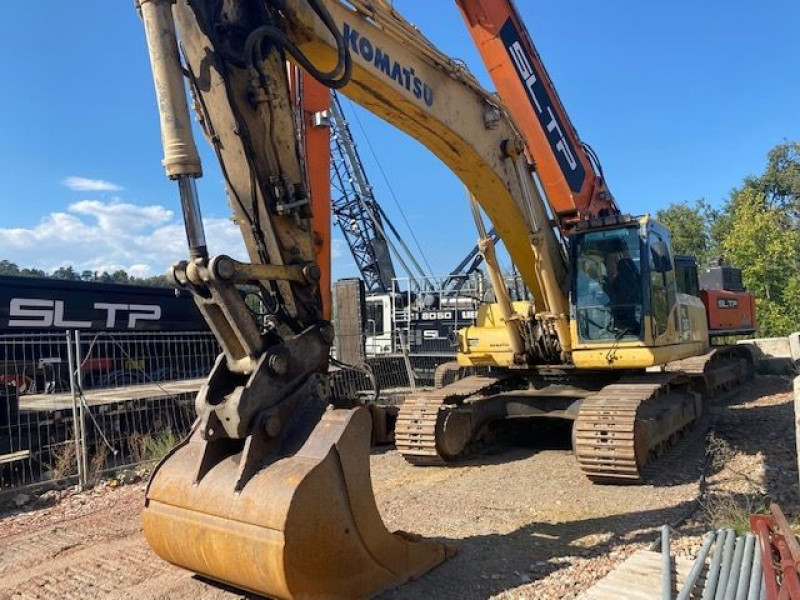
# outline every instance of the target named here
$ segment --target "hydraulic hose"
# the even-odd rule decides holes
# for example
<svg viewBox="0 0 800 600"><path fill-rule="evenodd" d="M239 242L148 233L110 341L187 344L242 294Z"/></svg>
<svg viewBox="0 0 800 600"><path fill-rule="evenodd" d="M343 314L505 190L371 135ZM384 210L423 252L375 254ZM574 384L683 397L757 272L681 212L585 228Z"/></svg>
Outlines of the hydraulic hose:
<svg viewBox="0 0 800 600"><path fill-rule="evenodd" d="M262 59L260 48L263 39L269 39L278 46L284 49L313 77L330 88L338 89L346 85L350 80L352 69L352 61L350 53L345 41L327 9L316 0L307 0L311 7L329 30L335 39L337 50L337 64L329 71L320 71L285 34L281 29L271 25L260 26L251 32L246 39L244 49L246 63L249 67L253 67L255 61Z"/></svg>

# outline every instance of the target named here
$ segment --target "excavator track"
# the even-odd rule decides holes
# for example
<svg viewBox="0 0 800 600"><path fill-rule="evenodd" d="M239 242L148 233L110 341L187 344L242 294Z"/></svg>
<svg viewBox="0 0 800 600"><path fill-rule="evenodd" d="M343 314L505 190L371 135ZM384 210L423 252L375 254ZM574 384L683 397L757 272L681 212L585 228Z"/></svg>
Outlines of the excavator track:
<svg viewBox="0 0 800 600"><path fill-rule="evenodd" d="M573 428L573 448L582 471L592 481L606 483L632 483L642 480L642 469L699 416L703 410L700 396L689 390L681 373L664 373L626 379L607 386L584 400Z"/></svg>
<svg viewBox="0 0 800 600"><path fill-rule="evenodd" d="M752 363L746 350L735 347L713 349L703 355L669 363L662 372L627 376L594 392L588 391L579 408L573 429L573 448L581 469L590 480L603 483L634 483L642 480L644 469L686 431L703 413L703 400L724 392L752 376ZM471 375L448 385L448 380L459 373L448 363L437 372L438 383L445 385L441 389L412 395L402 406L396 423L396 447L409 463L420 466L445 465L467 454L483 433L480 424L484 415L478 415L506 375ZM485 401L464 402L474 396L486 396Z"/></svg>
<svg viewBox="0 0 800 600"><path fill-rule="evenodd" d="M701 415L703 400L727 391L752 377L752 363L746 350L739 347L713 349L706 354L668 363L663 373L642 375L637 382L629 379L608 386L584 400L573 430L573 447L582 470L589 480L606 483L621 483L641 481L644 467L662 452Z"/></svg>
<svg viewBox="0 0 800 600"><path fill-rule="evenodd" d="M408 462L416 466L444 466L452 459L443 450L442 446L447 440L441 440L443 419L450 414L448 408L472 396L486 393L506 379L506 375L491 376L483 375L468 376L456 382L436 390L414 394L406 399L401 407L395 426L395 444L397 449Z"/></svg>
<svg viewBox="0 0 800 600"><path fill-rule="evenodd" d="M752 356L745 346L737 345L715 348L705 354L671 362L666 365L666 371L671 372L681 372L693 379L695 387L708 398L715 396L743 383L747 380L752 378L754 371Z"/></svg>
<svg viewBox="0 0 800 600"><path fill-rule="evenodd" d="M461 369L457 361L448 361L438 366L434 373L434 388L439 389L455 382L459 377Z"/></svg>

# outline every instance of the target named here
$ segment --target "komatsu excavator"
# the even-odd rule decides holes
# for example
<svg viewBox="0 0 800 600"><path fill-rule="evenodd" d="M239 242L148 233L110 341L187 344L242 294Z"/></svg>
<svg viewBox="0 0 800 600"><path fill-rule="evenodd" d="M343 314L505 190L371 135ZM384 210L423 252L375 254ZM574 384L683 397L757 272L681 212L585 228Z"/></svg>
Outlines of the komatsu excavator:
<svg viewBox="0 0 800 600"><path fill-rule="evenodd" d="M137 0L153 70L167 177L177 182L189 249L189 258L171 267L173 283L191 291L223 350L195 401L197 419L190 434L156 467L147 489L143 521L146 540L163 559L215 580L274 598L363 598L421 575L447 559L450 547L403 532L389 533L378 514L369 473L370 416L368 410L332 396L327 371L334 332L328 320L329 236L315 196L324 185L306 162L294 87L303 79L334 88L421 142L454 171L468 189L480 231L486 212L536 301L512 304L504 292L491 242L482 234L481 248L491 264L497 303L482 309L479 325L462 333L462 363L496 367L486 376L469 376L428 396L413 397L405 408L398 446L411 461L442 462L461 455L493 420L518 414L577 413L577 443L594 448L579 456L591 476L634 477L651 449L679 431L699 413L695 374L708 386L723 385L745 376L746 360L717 353L700 357L692 372L682 370L645 374L644 368L702 355L709 349L703 307L698 300L677 293L667 232L653 221L623 218L584 158L559 104L538 94L544 75L518 20L497 29L495 9L511 5L491 0L461 3L480 40L493 47L502 42L507 55L497 54L505 84L527 91L529 107L510 106L516 122L499 99L483 89L462 64L443 55L384 0ZM215 152L249 256L248 263L208 252L195 182L203 173L192 132L185 80L203 133ZM550 200L556 228L530 169L534 157L548 194L547 148L556 155L556 185L566 165L590 178L567 177L570 194ZM547 143L542 158L529 118L534 107ZM287 59L305 71L304 78L290 76ZM708 374L708 363L724 367Z"/></svg>
<svg viewBox="0 0 800 600"><path fill-rule="evenodd" d="M643 468L701 415L703 399L742 382L752 374L752 357L744 346L710 347L709 324L726 323L712 331L713 337L753 332L756 326L752 295L742 290L717 290L725 299L712 302L698 291L696 263L692 257L673 257L668 230L648 216L637 218L622 214L608 189L598 159L590 147L580 141L512 0L455 0L503 102L523 133L530 165L545 194L534 197L534 204L546 203L552 218L531 217L511 235L528 236L537 251L536 273L527 280L536 301L511 303L499 277L499 269L477 208L475 215L497 301L480 309L476 325L461 331L458 364L462 367L490 367L491 373L469 376L429 393L421 393L405 401L397 420L395 444L409 462L419 465L443 465L469 453L476 443L492 435L494 426L510 419L553 418L573 420L573 450L585 475L596 482L621 483L641 481ZM560 247L548 239L554 228L559 234ZM449 375L440 373L436 379L447 380Z"/></svg>

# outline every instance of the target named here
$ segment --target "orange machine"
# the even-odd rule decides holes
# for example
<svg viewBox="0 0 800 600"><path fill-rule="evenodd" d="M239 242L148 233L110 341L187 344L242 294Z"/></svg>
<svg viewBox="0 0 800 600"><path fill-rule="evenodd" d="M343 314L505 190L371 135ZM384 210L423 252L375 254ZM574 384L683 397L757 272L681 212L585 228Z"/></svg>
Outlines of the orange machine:
<svg viewBox="0 0 800 600"><path fill-rule="evenodd" d="M700 296L706 307L708 317L709 335L717 335L749 334L755 332L755 298L750 292L737 292L726 290L709 289L700 291Z"/></svg>
<svg viewBox="0 0 800 600"><path fill-rule="evenodd" d="M320 279L319 283L322 299L323 318L329 321L332 317L331 291L332 287L331 262L331 202L330 179L330 128L320 124L316 118L330 109L330 89L302 70L296 67L292 67L299 76L298 99L303 117L304 146L311 203L313 232L316 262L320 270Z"/></svg>
<svg viewBox="0 0 800 600"><path fill-rule="evenodd" d="M512 0L456 0L499 95L517 122L526 140L538 174L560 228L566 232L576 221L618 214L619 210L605 183L599 161L590 147L581 141L566 112Z"/></svg>

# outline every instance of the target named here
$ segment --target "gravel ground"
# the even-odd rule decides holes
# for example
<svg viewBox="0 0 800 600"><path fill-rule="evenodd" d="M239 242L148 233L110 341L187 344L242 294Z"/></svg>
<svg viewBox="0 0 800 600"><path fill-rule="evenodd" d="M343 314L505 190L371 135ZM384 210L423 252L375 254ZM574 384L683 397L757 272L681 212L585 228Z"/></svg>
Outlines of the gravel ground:
<svg viewBox="0 0 800 600"><path fill-rule="evenodd" d="M634 551L651 545L657 537L657 528L664 523L681 523L673 551L687 557L697 552L702 534L718 520L736 512L719 507L760 506L766 495L780 502L791 518L798 513L797 477L791 396L787 379L760 378L721 403L650 471L647 485L627 487L596 486L583 479L571 454L567 427L540 431L535 446L502 448L455 468L412 468L394 451L373 454L372 470L377 501L388 527L440 538L459 547L459 555L421 579L380 595L381 600L420 598L573 599ZM0 520L0 600L119 598L163 600L231 600L248 596L209 584L159 560L147 547L141 535L139 517L145 488L142 482L119 486L107 482L84 494L49 492L21 508L7 509ZM712 427L715 452L705 487L701 483L706 433Z"/></svg>

